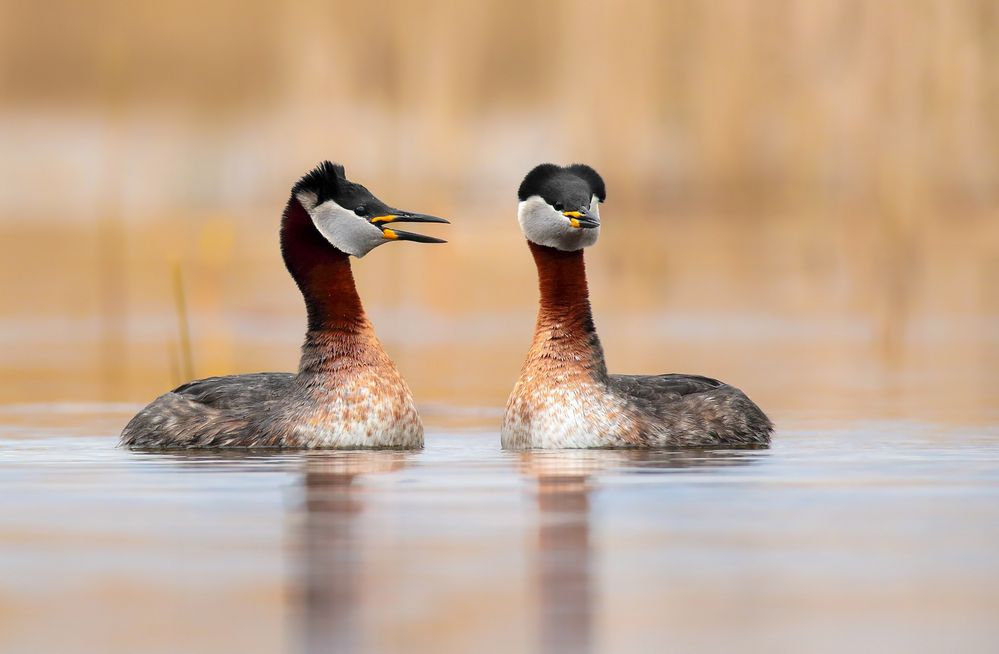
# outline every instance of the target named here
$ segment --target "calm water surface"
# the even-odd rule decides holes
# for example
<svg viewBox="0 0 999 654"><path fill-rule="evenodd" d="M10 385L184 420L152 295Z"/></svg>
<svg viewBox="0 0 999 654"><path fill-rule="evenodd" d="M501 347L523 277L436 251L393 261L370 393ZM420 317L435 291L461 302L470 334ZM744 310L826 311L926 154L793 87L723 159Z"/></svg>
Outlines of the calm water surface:
<svg viewBox="0 0 999 654"><path fill-rule="evenodd" d="M997 651L999 637L999 428L892 421L835 424L785 419L772 449L752 451L506 453L499 449L495 410L459 416L466 427L430 427L425 451L246 454L139 453L115 448L116 434L132 405L7 405L0 414L0 652L105 652L446 651L844 651Z"/></svg>
<svg viewBox="0 0 999 654"><path fill-rule="evenodd" d="M304 325L301 301L278 256L274 210L206 223L198 215L130 226L53 228L42 220L0 232L0 400L0 653L415 652L830 652L999 651L999 371L998 220L951 215L914 225L906 239L857 213L826 223L820 216L747 220L708 216L662 222L662 238L645 239L649 211L615 208L619 221L587 258L597 322L614 373L701 372L742 387L774 417L779 429L772 449L759 451L505 453L498 448L500 412L529 344L536 307L536 274L511 213L492 209L449 226L452 247L386 250L356 265L359 284L379 336L411 386L429 430L425 451L234 454L137 453L115 448L118 432L141 403L191 377L295 368ZM182 367L169 250L182 255L190 311L191 371ZM95 404L44 404L70 397Z"/></svg>

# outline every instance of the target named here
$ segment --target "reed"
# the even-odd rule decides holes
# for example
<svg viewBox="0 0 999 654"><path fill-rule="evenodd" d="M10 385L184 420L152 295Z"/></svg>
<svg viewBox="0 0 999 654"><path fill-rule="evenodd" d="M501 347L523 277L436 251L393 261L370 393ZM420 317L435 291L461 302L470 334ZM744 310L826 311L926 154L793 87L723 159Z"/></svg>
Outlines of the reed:
<svg viewBox="0 0 999 654"><path fill-rule="evenodd" d="M183 282L182 266L179 261L174 261L172 265L172 271L174 298L174 305L178 329L178 338L180 353L180 369L182 380L194 379L194 369L186 295Z"/></svg>

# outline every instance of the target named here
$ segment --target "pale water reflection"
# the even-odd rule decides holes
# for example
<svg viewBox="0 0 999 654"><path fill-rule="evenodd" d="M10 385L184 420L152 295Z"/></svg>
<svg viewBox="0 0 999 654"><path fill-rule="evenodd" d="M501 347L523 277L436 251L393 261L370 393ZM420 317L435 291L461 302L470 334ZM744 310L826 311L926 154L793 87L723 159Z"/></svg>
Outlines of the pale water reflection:
<svg viewBox="0 0 999 654"><path fill-rule="evenodd" d="M361 484L354 484L358 477L400 470L406 463L407 454L396 452L350 452L346 453L317 453L307 457L303 478L304 512L296 539L297 580L298 590L295 597L295 604L299 613L304 650L308 652L345 652L362 650L363 642L359 629L359 603L363 593L361 571L364 561L364 544L358 532L358 521L364 509L364 496Z"/></svg>
<svg viewBox="0 0 999 654"><path fill-rule="evenodd" d="M0 569L0 650L80 652L464 651L605 652L663 650L832 651L876 645L880 651L994 651L999 635L994 616L999 598L999 432L995 429L886 421L816 426L804 420L784 425L771 450L685 452L502 452L495 432L486 428L431 429L423 452L235 453L151 453L117 450L110 425L128 416L112 412L39 416L44 429L25 429L16 411L5 412L0 444Z"/></svg>

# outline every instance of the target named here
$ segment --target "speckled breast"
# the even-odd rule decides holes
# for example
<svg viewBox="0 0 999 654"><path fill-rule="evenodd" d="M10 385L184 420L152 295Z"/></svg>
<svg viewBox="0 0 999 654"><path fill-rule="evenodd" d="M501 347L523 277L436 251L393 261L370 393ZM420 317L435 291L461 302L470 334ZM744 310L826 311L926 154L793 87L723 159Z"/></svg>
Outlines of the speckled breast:
<svg viewBox="0 0 999 654"><path fill-rule="evenodd" d="M309 388L311 402L307 414L295 421L294 436L302 447L319 448L375 448L379 447L418 448L423 447L423 428L411 392L399 373L392 367L363 367L335 380L325 380Z"/></svg>
<svg viewBox="0 0 999 654"><path fill-rule="evenodd" d="M554 448L628 447L638 444L638 430L632 413L625 400L614 395L603 385L585 376L551 377L539 372L525 371L515 386L507 405L501 433L502 446L509 449Z"/></svg>

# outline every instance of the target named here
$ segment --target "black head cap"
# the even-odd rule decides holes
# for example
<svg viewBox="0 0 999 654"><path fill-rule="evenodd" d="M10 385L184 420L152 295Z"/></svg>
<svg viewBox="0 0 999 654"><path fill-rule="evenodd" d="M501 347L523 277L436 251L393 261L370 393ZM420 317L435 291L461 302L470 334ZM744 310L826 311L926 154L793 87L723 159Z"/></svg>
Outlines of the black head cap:
<svg viewBox="0 0 999 654"><path fill-rule="evenodd" d="M346 177L344 165L324 160L299 180L292 188L292 196L304 191L316 194L316 205L332 199L342 207L359 212L359 215L376 215L389 212L389 207L379 200L363 185L349 181Z"/></svg>
<svg viewBox="0 0 999 654"><path fill-rule="evenodd" d="M549 163L537 165L526 175L519 188L518 193L519 200L523 201L533 195L539 195L547 202L553 205L557 202L573 208L578 205L589 205L592 196L596 196L601 203L606 199L606 192L603 178L592 168L583 164L574 164L564 167Z"/></svg>
<svg viewBox="0 0 999 654"><path fill-rule="evenodd" d="M348 183L346 177L344 166L327 161L323 161L299 180L292 189L292 195L304 191L314 193L318 199L318 203L337 197Z"/></svg>

